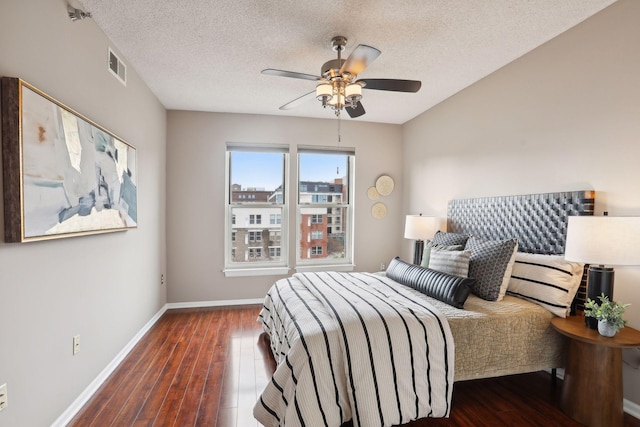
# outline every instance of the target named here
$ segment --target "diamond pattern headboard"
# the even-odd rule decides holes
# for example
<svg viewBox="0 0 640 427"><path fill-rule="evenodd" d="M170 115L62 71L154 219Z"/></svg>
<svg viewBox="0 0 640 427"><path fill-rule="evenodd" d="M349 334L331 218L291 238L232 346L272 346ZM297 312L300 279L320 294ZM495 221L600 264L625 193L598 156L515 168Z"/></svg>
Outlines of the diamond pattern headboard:
<svg viewBox="0 0 640 427"><path fill-rule="evenodd" d="M524 252L544 254L563 254L565 246L568 216L593 215L595 196L595 190L524 195L452 200L448 203L447 230L451 232L465 233L489 239L498 239L517 238L519 243L519 251ZM583 277L583 282L576 298L580 311L586 297L586 282Z"/></svg>

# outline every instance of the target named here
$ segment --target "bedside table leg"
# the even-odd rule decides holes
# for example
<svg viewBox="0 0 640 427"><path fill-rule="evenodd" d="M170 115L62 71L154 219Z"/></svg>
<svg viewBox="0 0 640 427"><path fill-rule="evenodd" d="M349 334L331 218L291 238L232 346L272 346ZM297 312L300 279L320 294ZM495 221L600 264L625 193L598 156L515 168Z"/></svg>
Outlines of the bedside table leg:
<svg viewBox="0 0 640 427"><path fill-rule="evenodd" d="M621 349L589 344L576 340L570 340L568 348L565 374L562 391L561 406L564 412L575 420L590 427L623 427L623 421L622 354Z"/></svg>

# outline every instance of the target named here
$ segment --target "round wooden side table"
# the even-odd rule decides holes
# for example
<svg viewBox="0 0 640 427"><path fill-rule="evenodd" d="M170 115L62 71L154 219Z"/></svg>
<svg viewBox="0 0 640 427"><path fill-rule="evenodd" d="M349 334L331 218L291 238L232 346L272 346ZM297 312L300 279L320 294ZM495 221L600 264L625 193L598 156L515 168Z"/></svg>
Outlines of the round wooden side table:
<svg viewBox="0 0 640 427"><path fill-rule="evenodd" d="M629 327L624 327L613 337L609 338L600 335L597 330L592 330L586 326L584 316L571 316L567 318L554 318L551 323L555 330L570 338L567 354L561 401L562 410L573 419L590 427L623 427L622 347L640 347L640 331Z"/></svg>

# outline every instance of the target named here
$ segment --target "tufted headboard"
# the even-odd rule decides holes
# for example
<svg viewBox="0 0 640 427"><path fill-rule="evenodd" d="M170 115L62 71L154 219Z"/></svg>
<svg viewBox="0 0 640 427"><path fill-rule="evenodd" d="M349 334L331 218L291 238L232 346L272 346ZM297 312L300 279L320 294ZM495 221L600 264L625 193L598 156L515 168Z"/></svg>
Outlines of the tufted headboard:
<svg viewBox="0 0 640 427"><path fill-rule="evenodd" d="M447 230L451 232L464 233L488 239L497 239L518 238L520 252L544 254L564 254L568 216L593 215L594 210L595 190L579 191L479 198L451 200L448 205L447 220ZM586 297L586 273L573 304L581 311Z"/></svg>

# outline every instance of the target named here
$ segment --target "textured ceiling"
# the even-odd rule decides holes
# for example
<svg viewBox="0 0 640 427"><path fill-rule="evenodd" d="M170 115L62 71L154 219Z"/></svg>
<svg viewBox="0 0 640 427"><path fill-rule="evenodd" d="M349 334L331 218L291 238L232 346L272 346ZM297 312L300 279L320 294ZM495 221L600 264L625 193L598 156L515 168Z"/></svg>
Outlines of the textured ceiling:
<svg viewBox="0 0 640 427"><path fill-rule="evenodd" d="M283 115L324 118L334 117L332 110L326 110L313 98L297 109L281 112L280 106L315 89L313 81L261 75L261 69L272 68L318 75L323 62L336 57L329 44L332 36L341 35L348 37L347 56L357 44L368 44L383 52L359 77L366 78L392 78L422 80L422 89L416 94L364 90L362 103L368 113L355 120L400 124L407 121L612 4L616 0L385 0L320 2L316 0L246 0L224 1L198 0L80 0L83 6L124 56L125 63L136 70L167 109Z"/></svg>

